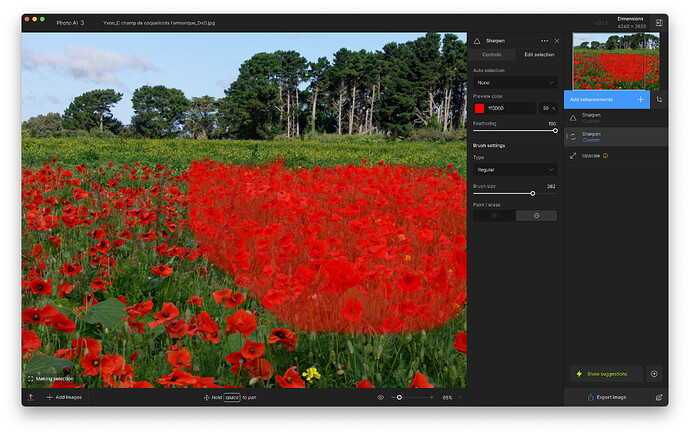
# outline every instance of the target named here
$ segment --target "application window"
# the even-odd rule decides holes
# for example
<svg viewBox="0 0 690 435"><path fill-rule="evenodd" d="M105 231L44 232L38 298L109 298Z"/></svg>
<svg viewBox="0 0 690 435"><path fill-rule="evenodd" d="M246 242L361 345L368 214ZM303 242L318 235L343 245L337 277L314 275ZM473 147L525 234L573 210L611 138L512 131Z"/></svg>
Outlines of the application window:
<svg viewBox="0 0 690 435"><path fill-rule="evenodd" d="M37 406L662 406L668 405L668 15L322 15L216 15L124 14L22 15L21 188L21 333L22 405Z"/></svg>

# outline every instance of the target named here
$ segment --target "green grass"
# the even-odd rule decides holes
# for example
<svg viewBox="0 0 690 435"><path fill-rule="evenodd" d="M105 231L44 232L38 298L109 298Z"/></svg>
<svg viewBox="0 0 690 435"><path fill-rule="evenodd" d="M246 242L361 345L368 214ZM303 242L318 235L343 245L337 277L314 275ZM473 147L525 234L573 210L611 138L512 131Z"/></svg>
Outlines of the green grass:
<svg viewBox="0 0 690 435"><path fill-rule="evenodd" d="M247 165L261 165L282 158L288 167L334 166L351 164L360 165L363 157L373 164L380 161L393 165L408 165L424 167L444 167L450 163L460 170L461 174L465 175L467 147L466 141L438 142L378 141L371 143L359 140L348 141L345 137L339 141L303 141L293 140L271 141L241 141L176 139L168 140L136 139L60 138L22 138L22 164L28 167L36 167L56 157L62 165L87 164L87 167L102 166L109 162L119 166L136 162L151 165L162 163L175 170L185 170L191 161L206 158L230 164Z"/></svg>
<svg viewBox="0 0 690 435"><path fill-rule="evenodd" d="M659 49L649 49L645 50L637 49L623 49L603 50L581 49L574 49L574 54L589 54L596 53L619 54L644 54L652 56L659 56Z"/></svg>

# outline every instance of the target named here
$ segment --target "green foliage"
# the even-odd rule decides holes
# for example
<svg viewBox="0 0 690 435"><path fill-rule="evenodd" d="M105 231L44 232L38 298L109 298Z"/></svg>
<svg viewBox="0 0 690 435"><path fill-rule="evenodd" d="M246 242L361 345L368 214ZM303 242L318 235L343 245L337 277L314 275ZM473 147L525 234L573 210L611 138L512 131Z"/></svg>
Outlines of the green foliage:
<svg viewBox="0 0 690 435"><path fill-rule="evenodd" d="M125 305L117 299L112 298L99 302L99 303L88 308L84 316L84 321L91 324L99 323L105 328L115 328L122 320L125 315Z"/></svg>
<svg viewBox="0 0 690 435"><path fill-rule="evenodd" d="M215 128L218 106L219 105L215 98L206 95L202 97L194 97L190 100L188 109L185 113L184 129L185 133L189 134L193 139L208 139L212 137Z"/></svg>
<svg viewBox="0 0 690 435"><path fill-rule="evenodd" d="M111 111L112 106L120 101L123 94L110 89L104 90L95 90L87 92L75 98L65 111L62 120L62 125L64 129L71 130L84 130L89 131L96 126L101 132L105 129L116 128L120 125L119 121L113 119Z"/></svg>
<svg viewBox="0 0 690 435"><path fill-rule="evenodd" d="M40 115L30 118L22 123L22 135L29 135L33 137L45 137L58 136L62 131L62 121L60 115L57 113L49 113L45 115Z"/></svg>
<svg viewBox="0 0 690 435"><path fill-rule="evenodd" d="M90 137L90 133L88 131L84 130L69 130L65 129L67 130L62 130L60 136L66 138L88 137Z"/></svg>
<svg viewBox="0 0 690 435"><path fill-rule="evenodd" d="M43 376L61 376L64 369L68 369L74 366L74 362L63 359L59 359L53 356L47 355L34 355L24 368L22 372L26 375Z"/></svg>
<svg viewBox="0 0 690 435"><path fill-rule="evenodd" d="M135 114L132 118L132 126L135 132L143 137L150 138L176 138L185 119L184 115L190 104L180 89L168 88L162 85L152 86L145 85L133 92L132 103Z"/></svg>

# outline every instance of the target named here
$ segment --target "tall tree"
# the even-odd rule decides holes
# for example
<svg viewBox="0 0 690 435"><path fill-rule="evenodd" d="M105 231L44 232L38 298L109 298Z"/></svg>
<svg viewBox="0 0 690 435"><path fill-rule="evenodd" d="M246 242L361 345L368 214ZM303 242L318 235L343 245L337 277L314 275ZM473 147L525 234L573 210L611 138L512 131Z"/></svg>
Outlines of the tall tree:
<svg viewBox="0 0 690 435"><path fill-rule="evenodd" d="M427 126L431 120L435 118L435 102L437 94L439 91L442 66L440 48L441 35L434 33L428 33L428 34L412 42L412 67L413 73L418 79L414 81L417 104L416 110L417 116L415 120L417 124Z"/></svg>
<svg viewBox="0 0 690 435"><path fill-rule="evenodd" d="M189 103L180 89L168 88L162 85L152 86L145 85L134 91L132 99L133 108L135 113L132 119L132 126L135 132L145 137L152 138L175 138L184 122L185 116Z"/></svg>
<svg viewBox="0 0 690 435"><path fill-rule="evenodd" d="M653 34L645 34L645 47L649 49L657 49L659 48L660 38L657 36Z"/></svg>
<svg viewBox="0 0 690 435"><path fill-rule="evenodd" d="M383 47L383 51L381 55L381 86L378 113L382 129L394 136L407 136L412 128L412 121L416 113L414 90L414 82L415 78L411 68L412 60L412 51L409 44L389 43Z"/></svg>
<svg viewBox="0 0 690 435"><path fill-rule="evenodd" d="M216 126L216 122L218 107L218 103L213 97L207 96L201 97L194 97L190 100L188 109L185 113L184 130L190 134L195 139L207 139L211 137Z"/></svg>
<svg viewBox="0 0 690 435"><path fill-rule="evenodd" d="M343 111L345 106L345 98L347 89L345 80L346 76L345 70L347 69L347 65L351 52L343 47L335 53L333 63L326 69L326 77L329 85L328 90L329 96L331 97L333 106L335 111L336 123L336 131L338 135L342 134Z"/></svg>
<svg viewBox="0 0 690 435"><path fill-rule="evenodd" d="M73 130L83 130L90 131L93 127L98 127L100 131L104 131L104 126L113 125L117 125L113 118L111 111L112 106L119 102L124 94L116 92L112 89L96 90L87 92L77 97L73 100L65 111L62 120L63 128Z"/></svg>
<svg viewBox="0 0 690 435"><path fill-rule="evenodd" d="M467 99L466 92L467 68L467 45L454 34L446 34L443 39L442 58L442 71L441 75L443 95L440 106L439 115L439 121L444 131L454 128L463 128L465 123Z"/></svg>
<svg viewBox="0 0 690 435"><path fill-rule="evenodd" d="M620 37L616 35L611 35L604 44L604 48L608 50L619 49Z"/></svg>
<svg viewBox="0 0 690 435"><path fill-rule="evenodd" d="M225 91L226 97L220 107L220 114L230 128L231 135L236 138L247 139L269 139L282 132L282 123L281 116L283 107L281 100L279 88L281 84L277 73L280 69L282 62L279 55L266 53L257 53L240 66L239 75L236 81Z"/></svg>
<svg viewBox="0 0 690 435"><path fill-rule="evenodd" d="M362 102L361 109L362 113L360 117L361 121L359 131L360 133L369 134L373 134L374 130L373 122L374 118L375 104L377 100L377 95L380 94L381 68L380 52L375 53L371 52L362 53L362 70L360 76L362 83Z"/></svg>
<svg viewBox="0 0 690 435"><path fill-rule="evenodd" d="M275 73L278 78L279 86L279 91L281 118L286 122L285 131L286 137L293 137L299 135L299 123L298 121L300 112L299 91L299 86L306 76L307 60L295 51L278 51L274 54L279 57L280 61L278 69Z"/></svg>
<svg viewBox="0 0 690 435"><path fill-rule="evenodd" d="M307 71L305 76L309 82L308 89L311 95L311 100L310 104L311 108L310 129L312 132L316 132L316 124L317 110L320 94L327 85L327 78L326 71L330 64L326 57L321 57L315 62L309 62Z"/></svg>

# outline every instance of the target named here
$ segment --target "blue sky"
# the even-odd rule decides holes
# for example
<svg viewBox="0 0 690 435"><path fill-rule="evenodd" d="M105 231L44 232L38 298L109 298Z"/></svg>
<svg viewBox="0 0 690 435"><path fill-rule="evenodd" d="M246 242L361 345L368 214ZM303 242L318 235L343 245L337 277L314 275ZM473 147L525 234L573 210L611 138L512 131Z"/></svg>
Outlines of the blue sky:
<svg viewBox="0 0 690 435"><path fill-rule="evenodd" d="M631 35L634 33L573 33L573 46L577 46L586 41L587 42L597 41L601 43L605 43L611 35L615 35L622 36L627 35ZM650 33L658 37L661 35L658 33Z"/></svg>
<svg viewBox="0 0 690 435"><path fill-rule="evenodd" d="M181 89L188 98L206 95L222 97L229 84L236 79L240 65L256 53L283 50L295 50L311 62L325 55L330 61L334 52L343 47L353 50L379 51L387 42L405 42L424 35L420 33L345 33L341 34L289 33L277 34L257 33L23 33L22 38L22 121L42 113L57 112L62 114L74 97L91 90L112 88L125 95L113 109L114 116L125 124L129 124L132 114L131 99L133 91L143 85L162 85ZM456 33L462 40L466 41L466 33Z"/></svg>

